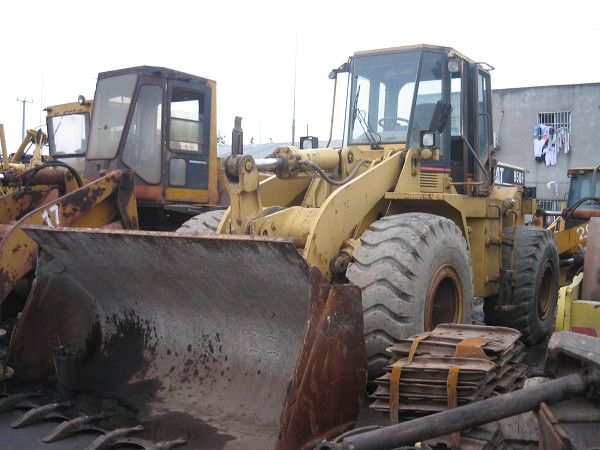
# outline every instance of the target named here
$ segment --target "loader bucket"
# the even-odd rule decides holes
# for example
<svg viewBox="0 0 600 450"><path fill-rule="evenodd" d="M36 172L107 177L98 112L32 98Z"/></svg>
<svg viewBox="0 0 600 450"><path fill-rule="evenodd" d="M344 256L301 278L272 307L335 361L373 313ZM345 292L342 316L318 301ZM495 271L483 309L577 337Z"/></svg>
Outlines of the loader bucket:
<svg viewBox="0 0 600 450"><path fill-rule="evenodd" d="M40 247L35 283L10 344L10 363L21 382L45 379L53 374L52 349L57 342L83 355L78 387L93 390L127 403L138 411L140 421L157 425L179 426L191 448L228 449L281 448L288 449L307 448L350 427L356 418L366 382L366 370L360 289L350 285L332 285L304 261L290 240L226 236L200 236L124 230L50 229L32 226L25 229Z"/></svg>

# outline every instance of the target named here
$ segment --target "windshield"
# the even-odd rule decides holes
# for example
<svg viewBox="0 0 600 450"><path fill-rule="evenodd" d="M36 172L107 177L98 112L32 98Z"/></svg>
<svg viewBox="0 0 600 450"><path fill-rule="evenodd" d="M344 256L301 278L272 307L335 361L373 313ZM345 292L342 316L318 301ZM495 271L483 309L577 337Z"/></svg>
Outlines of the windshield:
<svg viewBox="0 0 600 450"><path fill-rule="evenodd" d="M568 199L568 207L571 207L575 203L585 197L600 196L600 178L600 174L597 174L596 191L594 196L592 192L593 191L592 184L593 173L591 172L579 173L573 173L570 183ZM600 209L600 205L593 201L587 201L580 206L584 208Z"/></svg>
<svg viewBox="0 0 600 450"><path fill-rule="evenodd" d="M89 113L78 113L76 114L65 114L49 118L49 135L51 138L49 141L49 150L51 155L65 155L84 154L86 150L89 127Z"/></svg>
<svg viewBox="0 0 600 450"><path fill-rule="evenodd" d="M423 51L411 51L397 53L362 56L354 58L352 82L349 144L370 144L407 142L411 145L419 145L420 131L429 129L430 120L438 100L442 100L442 70L444 57L442 53ZM420 56L422 60L420 80L417 93L414 117L412 113ZM413 122L409 137L409 125L412 117Z"/></svg>
<svg viewBox="0 0 600 450"><path fill-rule="evenodd" d="M88 152L88 159L110 159L115 157L124 127L126 118L134 91L137 75L133 74L127 74L98 80L94 101L94 108L92 119Z"/></svg>

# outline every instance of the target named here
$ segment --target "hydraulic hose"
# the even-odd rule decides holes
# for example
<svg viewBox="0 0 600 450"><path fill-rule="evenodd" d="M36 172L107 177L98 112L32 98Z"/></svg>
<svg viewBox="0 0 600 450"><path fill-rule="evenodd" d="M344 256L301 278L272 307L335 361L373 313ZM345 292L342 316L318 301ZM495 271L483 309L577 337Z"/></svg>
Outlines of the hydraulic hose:
<svg viewBox="0 0 600 450"><path fill-rule="evenodd" d="M71 173L75 179L79 188L81 188L84 184L82 179L78 172L71 166L61 161L49 161L26 171L19 176L22 178L27 175L31 174L33 178L33 176L40 170L44 168L51 167L63 167L67 169Z"/></svg>
<svg viewBox="0 0 600 450"><path fill-rule="evenodd" d="M306 160L304 164L314 170L326 181L330 184L336 186L341 186L353 179L362 165L368 162L367 160L360 160L353 169L347 177L341 180L337 180L332 178L322 169L316 164L311 161Z"/></svg>
<svg viewBox="0 0 600 450"><path fill-rule="evenodd" d="M585 197L576 202L570 207L564 210L562 215L566 218L570 218L570 217L574 212L577 209L583 204L589 201L590 202L594 202L598 205L600 206L600 198L591 196L592 197Z"/></svg>

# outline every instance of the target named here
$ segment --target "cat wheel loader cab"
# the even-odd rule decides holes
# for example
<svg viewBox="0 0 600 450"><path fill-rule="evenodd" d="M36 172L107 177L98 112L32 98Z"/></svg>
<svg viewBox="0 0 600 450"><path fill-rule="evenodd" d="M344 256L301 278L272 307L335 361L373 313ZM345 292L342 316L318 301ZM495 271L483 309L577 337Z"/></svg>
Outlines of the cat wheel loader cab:
<svg viewBox="0 0 600 450"><path fill-rule="evenodd" d="M90 123L93 101L87 100L83 96L79 96L78 102L67 103L49 106L45 108L46 112L46 125L48 137L48 144L50 157L54 160L62 161L71 166L81 174L83 174L85 169L85 156L90 128Z"/></svg>
<svg viewBox="0 0 600 450"><path fill-rule="evenodd" d="M511 165L498 165L493 158L490 67L473 61L450 48L422 45L356 53L338 72L348 70L350 83L344 148L301 150L294 147L279 148L266 160L255 160L237 151L224 162L232 205L218 227L218 233L291 237L307 261L321 270L330 280L356 283L362 290L365 332L370 376L380 375L388 361L386 347L401 338L432 329L441 322L470 322L472 296L486 297L486 318L490 322L518 327L527 342L535 342L550 331L556 300L558 262L555 246L548 231L523 227L523 214L531 211L532 202L523 198L524 171ZM270 169L276 176L259 183L257 172Z"/></svg>
<svg viewBox="0 0 600 450"><path fill-rule="evenodd" d="M143 228L165 228L157 222L174 221L167 229L177 228L182 220L179 213L186 213L191 208L200 205L204 207L218 204L216 141L216 83L211 80L161 67L143 66L100 73L96 89L85 171L87 177L96 178L108 170L117 169L134 170L137 200L140 211L140 223Z"/></svg>

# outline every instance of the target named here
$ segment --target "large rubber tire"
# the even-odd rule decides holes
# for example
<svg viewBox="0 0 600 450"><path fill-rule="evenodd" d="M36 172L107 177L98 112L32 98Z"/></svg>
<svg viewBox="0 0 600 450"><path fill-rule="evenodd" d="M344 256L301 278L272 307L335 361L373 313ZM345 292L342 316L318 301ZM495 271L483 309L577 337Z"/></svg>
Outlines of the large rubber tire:
<svg viewBox="0 0 600 450"><path fill-rule="evenodd" d="M183 223L176 231L177 233L196 234L215 234L219 224L224 215L226 210L222 209L218 210L214 210L202 213L195 216Z"/></svg>
<svg viewBox="0 0 600 450"><path fill-rule="evenodd" d="M515 275L514 284L501 284L502 305L513 306L504 312L498 308L500 301L498 295L486 298L484 304L484 319L486 324L513 327L521 332L523 342L529 345L537 343L553 331L558 296L560 271L557 246L551 232L542 228L519 226L514 229L514 243L506 239L502 247L502 264L504 269L511 270L511 256L514 246L513 267ZM508 228L503 231L504 236L513 236L513 228Z"/></svg>
<svg viewBox="0 0 600 450"><path fill-rule="evenodd" d="M353 252L354 261L349 266L346 273L348 280L361 288L364 316L364 326L368 363L369 379L373 379L383 374L390 358L386 348L403 338L431 329L440 323L451 322L470 323L473 297L473 279L470 254L463 234L453 221L443 217L424 213L407 213L385 217L373 223L361 238L361 243Z"/></svg>

